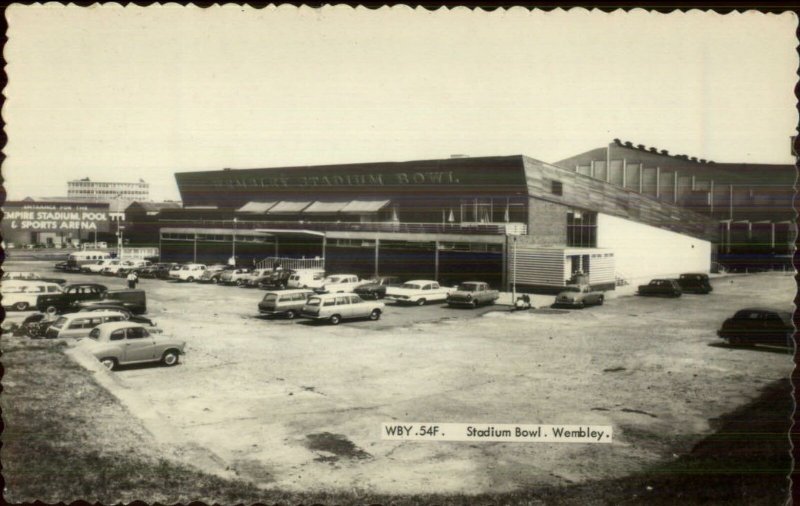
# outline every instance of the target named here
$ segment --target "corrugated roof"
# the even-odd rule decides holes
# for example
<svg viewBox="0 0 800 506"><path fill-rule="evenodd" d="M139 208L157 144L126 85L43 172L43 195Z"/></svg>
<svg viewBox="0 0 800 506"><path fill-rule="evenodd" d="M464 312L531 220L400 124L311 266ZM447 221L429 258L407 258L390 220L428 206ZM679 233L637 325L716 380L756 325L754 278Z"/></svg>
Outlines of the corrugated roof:
<svg viewBox="0 0 800 506"><path fill-rule="evenodd" d="M361 199L357 200L354 200L347 204L341 211L343 213L349 213L356 214L377 212L387 206L390 202L390 200L366 200Z"/></svg>
<svg viewBox="0 0 800 506"><path fill-rule="evenodd" d="M269 201L265 202L251 201L235 211L235 212L242 213L263 214L273 207L279 202L275 201Z"/></svg>
<svg viewBox="0 0 800 506"><path fill-rule="evenodd" d="M344 200L342 201L316 201L305 209L303 210L303 214L322 214L337 213L352 202L348 200Z"/></svg>
<svg viewBox="0 0 800 506"><path fill-rule="evenodd" d="M311 201L281 201L273 207L267 211L267 214L295 213L300 212L311 204Z"/></svg>

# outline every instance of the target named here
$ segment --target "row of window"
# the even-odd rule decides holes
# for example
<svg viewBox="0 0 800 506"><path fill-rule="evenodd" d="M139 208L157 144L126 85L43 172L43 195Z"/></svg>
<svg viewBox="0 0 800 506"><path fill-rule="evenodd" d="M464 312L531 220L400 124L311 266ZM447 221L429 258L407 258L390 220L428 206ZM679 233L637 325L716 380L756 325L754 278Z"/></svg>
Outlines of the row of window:
<svg viewBox="0 0 800 506"><path fill-rule="evenodd" d="M224 242L232 242L234 236L231 234L203 234L181 233L175 233L163 232L160 238L167 240L177 240L194 241L195 239L199 241ZM236 242L271 242L271 239L265 236L259 236L236 234Z"/></svg>

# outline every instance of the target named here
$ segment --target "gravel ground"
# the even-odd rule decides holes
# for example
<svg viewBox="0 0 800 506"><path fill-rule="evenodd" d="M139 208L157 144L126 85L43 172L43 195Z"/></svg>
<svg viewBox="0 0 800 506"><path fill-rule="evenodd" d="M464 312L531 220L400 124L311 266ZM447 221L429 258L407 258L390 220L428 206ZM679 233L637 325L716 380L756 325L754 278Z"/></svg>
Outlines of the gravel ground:
<svg viewBox="0 0 800 506"><path fill-rule="evenodd" d="M142 421L158 440L168 439L176 456L182 446L200 445L215 455L226 469L263 487L290 490L360 490L376 493L461 493L502 492L540 484L564 484L626 475L672 458L712 432L709 422L750 400L768 383L788 376L793 364L786 350L728 348L714 334L723 319L740 307L755 305L790 309L795 283L791 275L768 273L716 279L711 296L687 295L678 299L618 297L601 306L579 311L537 310L530 312L448 310L438 305L410 308L389 306L380 322L351 322L336 327L256 317L256 305L263 291L146 280L139 285L148 292L149 314L166 332L187 339L187 354L178 368L130 367L117 372L114 393L129 405L149 404L156 415ZM445 443L381 441L379 431L381 422L431 422L613 425L615 442L609 445L525 443ZM107 285L122 286L123 280L74 275L78 279L105 280ZM31 266L7 262L5 270L23 270Z"/></svg>

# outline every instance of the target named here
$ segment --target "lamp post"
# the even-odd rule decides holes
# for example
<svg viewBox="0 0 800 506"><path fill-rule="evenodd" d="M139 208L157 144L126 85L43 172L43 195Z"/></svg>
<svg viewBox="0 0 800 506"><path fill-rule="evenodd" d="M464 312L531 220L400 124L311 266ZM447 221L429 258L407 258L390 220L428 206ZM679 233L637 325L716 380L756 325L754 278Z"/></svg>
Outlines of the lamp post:
<svg viewBox="0 0 800 506"><path fill-rule="evenodd" d="M236 249L235 250L236 233L237 219L235 216L233 219L233 224L232 247L232 255L230 264L231 263L235 268L236 264L236 257L235 253Z"/></svg>
<svg viewBox="0 0 800 506"><path fill-rule="evenodd" d="M123 237L125 226L119 224L119 220L117 220L117 230L118 252L118 259L122 259L124 255L124 242Z"/></svg>
<svg viewBox="0 0 800 506"><path fill-rule="evenodd" d="M513 238L513 242L512 249L513 247L512 274L512 302L516 301L516 289L515 291L516 285L516 246L517 238L515 235Z"/></svg>

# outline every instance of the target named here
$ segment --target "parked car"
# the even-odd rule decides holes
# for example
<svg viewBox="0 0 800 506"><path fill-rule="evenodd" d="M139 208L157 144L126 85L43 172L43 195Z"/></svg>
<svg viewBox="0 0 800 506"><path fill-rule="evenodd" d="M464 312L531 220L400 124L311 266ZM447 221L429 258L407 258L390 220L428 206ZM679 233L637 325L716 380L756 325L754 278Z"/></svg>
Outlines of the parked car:
<svg viewBox="0 0 800 506"><path fill-rule="evenodd" d="M172 264L166 263L154 263L143 267L138 273L139 278L157 278L160 271L166 270L168 272Z"/></svg>
<svg viewBox="0 0 800 506"><path fill-rule="evenodd" d="M184 354L185 346L185 341L175 339L163 334L152 333L140 324L128 322L114 322L102 324L92 329L87 339L80 340L80 345L99 360L107 369L112 370L120 365L150 362L159 362L167 366L175 366L179 361L180 355Z"/></svg>
<svg viewBox="0 0 800 506"><path fill-rule="evenodd" d="M62 285L68 281L62 278L54 278L47 276L43 276L35 272L19 271L7 271L3 273L2 280L4 282L14 280L47 282Z"/></svg>
<svg viewBox="0 0 800 506"><path fill-rule="evenodd" d="M151 262L147 260L127 260L122 262L117 270L116 275L120 277L124 277L133 272L137 274L138 277L142 270L151 265Z"/></svg>
<svg viewBox="0 0 800 506"><path fill-rule="evenodd" d="M699 273L687 273L685 274L681 274L678 279L678 283L682 291L686 293L690 293L707 294L714 290L710 283L709 277L707 274Z"/></svg>
<svg viewBox="0 0 800 506"><path fill-rule="evenodd" d="M147 312L146 295L145 291L140 289L122 289L105 291L99 299L79 301L73 304L75 310L79 310L87 308L97 308L125 310L133 314L142 314Z"/></svg>
<svg viewBox="0 0 800 506"><path fill-rule="evenodd" d="M98 311L89 313L72 313L61 316L49 326L45 333L45 338L78 338L87 337L92 329L103 323L116 322L121 322L125 321L124 315L116 311Z"/></svg>
<svg viewBox="0 0 800 506"><path fill-rule="evenodd" d="M4 332L12 331L14 336L26 336L35 339L44 338L47 330L57 319L57 317L38 312L29 315L18 325L13 328L5 328L6 322L3 323L4 328Z"/></svg>
<svg viewBox="0 0 800 506"><path fill-rule="evenodd" d="M4 309L9 310L25 311L32 308L36 308L38 297L43 294L56 294L61 293L61 285L46 282L34 281L10 281L8 282L3 282L0 287L2 290L2 305Z"/></svg>
<svg viewBox="0 0 800 506"><path fill-rule="evenodd" d="M307 289L294 289L275 292L267 292L258 305L259 313L270 316L284 316L289 319L293 319L300 314L307 301L310 296L314 295L314 291Z"/></svg>
<svg viewBox="0 0 800 506"><path fill-rule="evenodd" d="M207 267L200 277L196 279L196 282L201 283L219 283L220 277L224 271L233 269L234 267L223 264L215 264Z"/></svg>
<svg viewBox="0 0 800 506"><path fill-rule="evenodd" d="M738 311L730 318L726 319L717 333L719 337L725 340L731 345L744 345L767 344L767 345L793 347L793 340L794 330L791 313L767 308L747 308Z"/></svg>
<svg viewBox="0 0 800 506"><path fill-rule="evenodd" d="M290 275L287 284L287 288L309 288L313 289L321 287L325 278L324 270L320 269L299 269Z"/></svg>
<svg viewBox="0 0 800 506"><path fill-rule="evenodd" d="M82 313L105 311L113 311L118 313L123 316L123 320L138 323L152 327L156 327L157 325L154 321L140 314L132 314L129 310L121 308L89 307L83 307L77 312ZM160 329L152 329L150 330L160 332ZM75 313L67 313L71 315Z"/></svg>
<svg viewBox="0 0 800 506"><path fill-rule="evenodd" d="M411 280L397 287L393 286L388 287L386 293L386 299L393 301L399 304L410 304L423 305L429 302L442 301L446 300L450 290L449 288L441 287L438 282L429 280Z"/></svg>
<svg viewBox="0 0 800 506"><path fill-rule="evenodd" d="M250 270L246 268L234 268L236 269L227 270L223 271L219 278L219 284L231 285L236 284L240 284L244 282L249 274Z"/></svg>
<svg viewBox="0 0 800 506"><path fill-rule="evenodd" d="M637 294L643 296L658 296L679 297L682 295L682 291L677 281L673 279L655 279L650 281L648 285L639 285Z"/></svg>
<svg viewBox="0 0 800 506"><path fill-rule="evenodd" d="M294 271L289 269L280 269L272 272L269 276L262 279L259 283L259 288L264 289L276 289L281 290L286 288L289 280Z"/></svg>
<svg viewBox="0 0 800 506"><path fill-rule="evenodd" d="M67 311L75 304L82 301L93 300L98 300L108 290L106 286L94 283L75 283L63 285L61 293L44 294L38 296L36 306L38 311L53 314L61 313Z"/></svg>
<svg viewBox="0 0 800 506"><path fill-rule="evenodd" d="M388 285L397 285L401 284L400 278L396 276L379 276L377 277L373 277L354 289L353 292L357 294L366 300L373 299L381 299L385 298Z"/></svg>
<svg viewBox="0 0 800 506"><path fill-rule="evenodd" d="M604 292L592 289L589 285L569 285L557 295L553 307L565 307L582 308L591 305L602 305L604 302Z"/></svg>
<svg viewBox="0 0 800 506"><path fill-rule="evenodd" d="M203 272L206 270L206 265L192 263L179 266L177 266L169 271L169 278L173 280L180 281L193 282L201 277Z"/></svg>
<svg viewBox="0 0 800 506"><path fill-rule="evenodd" d="M76 270L66 261L62 261L60 262L56 262L54 265L54 270L59 271L71 271Z"/></svg>
<svg viewBox="0 0 800 506"><path fill-rule="evenodd" d="M499 297L499 291L491 289L487 283L478 281L470 281L459 284L456 290L449 293L446 299L448 306L465 306L475 308L483 304L494 304Z"/></svg>
<svg viewBox="0 0 800 506"><path fill-rule="evenodd" d="M100 272L101 275L108 276L116 276L117 272L120 268L122 264L122 260L118 259L111 259L106 265Z"/></svg>
<svg viewBox="0 0 800 506"><path fill-rule="evenodd" d="M319 287L314 289L315 292L320 293L351 293L356 288L366 282L359 279L357 275L351 274L339 274L327 276Z"/></svg>
<svg viewBox="0 0 800 506"><path fill-rule="evenodd" d="M328 293L330 294L318 294L310 297L302 309L301 315L316 320L324 320L335 325L346 319L367 318L378 321L383 311L384 303L376 301L365 301L355 294Z"/></svg>
<svg viewBox="0 0 800 506"><path fill-rule="evenodd" d="M101 274L105 268L110 266L113 262L119 263L119 261L114 259L100 259L102 260L97 260L92 263L87 263L80 266L81 272L86 273L97 274Z"/></svg>
<svg viewBox="0 0 800 506"><path fill-rule="evenodd" d="M269 278L273 271L271 268L261 268L259 269L254 269L246 276L237 282L237 286L243 287L254 288L258 287L260 282L265 279Z"/></svg>

